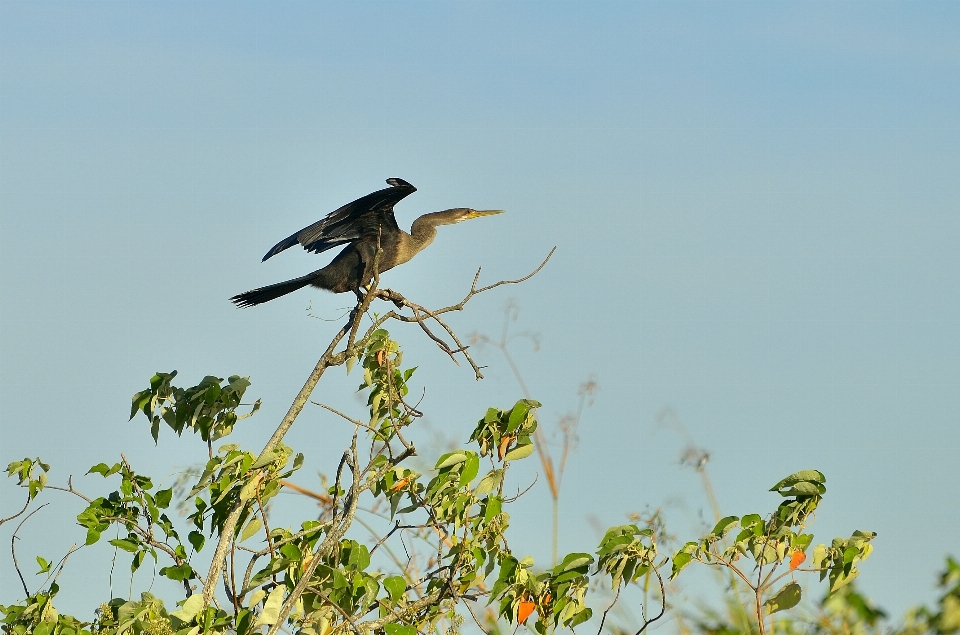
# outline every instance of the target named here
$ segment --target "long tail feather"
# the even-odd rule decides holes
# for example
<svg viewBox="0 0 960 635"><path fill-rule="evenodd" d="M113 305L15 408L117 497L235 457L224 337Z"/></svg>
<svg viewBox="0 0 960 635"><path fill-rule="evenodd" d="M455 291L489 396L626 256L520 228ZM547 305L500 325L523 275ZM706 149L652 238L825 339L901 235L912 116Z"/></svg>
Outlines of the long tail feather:
<svg viewBox="0 0 960 635"><path fill-rule="evenodd" d="M290 293L310 284L316 274L313 273L303 277L259 288L236 295L230 299L238 308L244 308L261 304L275 299Z"/></svg>

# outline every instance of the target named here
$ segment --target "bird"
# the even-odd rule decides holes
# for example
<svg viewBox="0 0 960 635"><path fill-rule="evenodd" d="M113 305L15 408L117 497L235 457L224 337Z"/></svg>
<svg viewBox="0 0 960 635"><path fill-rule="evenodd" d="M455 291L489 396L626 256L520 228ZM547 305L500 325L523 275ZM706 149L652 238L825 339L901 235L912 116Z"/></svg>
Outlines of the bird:
<svg viewBox="0 0 960 635"><path fill-rule="evenodd" d="M374 259L378 248L383 249L376 270L381 273L407 262L432 243L436 236L438 226L452 224L475 218L503 213L503 210L476 210L468 208L454 208L422 215L413 222L409 234L399 228L394 215L394 206L417 189L401 178L391 178L386 181L390 187L371 193L341 207L320 220L282 240L267 252L262 262L299 243L306 251L318 254L340 245L347 244L328 265L301 277L244 292L229 299L238 307L245 308L266 303L307 286L311 286L337 293L354 292L361 301L361 289L367 289L374 275Z"/></svg>

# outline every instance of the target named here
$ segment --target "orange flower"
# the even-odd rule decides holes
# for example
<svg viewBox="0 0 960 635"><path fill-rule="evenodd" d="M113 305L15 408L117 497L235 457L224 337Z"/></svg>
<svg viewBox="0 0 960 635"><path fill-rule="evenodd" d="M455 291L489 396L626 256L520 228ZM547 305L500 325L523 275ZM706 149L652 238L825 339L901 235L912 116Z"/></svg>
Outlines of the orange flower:
<svg viewBox="0 0 960 635"><path fill-rule="evenodd" d="M407 485L410 481L410 477L407 477L402 479L389 488L388 492L393 492L401 489Z"/></svg>
<svg viewBox="0 0 960 635"><path fill-rule="evenodd" d="M535 606L534 602L527 600L523 600L519 602L518 613L518 623L523 624L530 615L531 615L534 610Z"/></svg>
<svg viewBox="0 0 960 635"><path fill-rule="evenodd" d="M798 549L793 552L791 557L790 564L790 569L793 570L797 569L805 560L806 556L804 552Z"/></svg>

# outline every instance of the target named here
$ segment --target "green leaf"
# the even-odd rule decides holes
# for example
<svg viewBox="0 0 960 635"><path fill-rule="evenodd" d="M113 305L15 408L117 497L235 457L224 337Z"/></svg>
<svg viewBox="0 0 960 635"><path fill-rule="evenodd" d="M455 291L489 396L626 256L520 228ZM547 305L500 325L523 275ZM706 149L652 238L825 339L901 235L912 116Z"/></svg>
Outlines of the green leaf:
<svg viewBox="0 0 960 635"><path fill-rule="evenodd" d="M395 623L389 623L383 626L387 635L417 635L418 630L414 627L409 625L403 625Z"/></svg>
<svg viewBox="0 0 960 635"><path fill-rule="evenodd" d="M800 602L802 591L800 585L795 582L790 582L779 590L776 594L765 602L764 606L769 614L792 608Z"/></svg>
<svg viewBox="0 0 960 635"><path fill-rule="evenodd" d="M283 453L274 450L266 453L256 460L250 468L252 470L260 468L269 464L278 459Z"/></svg>
<svg viewBox="0 0 960 635"><path fill-rule="evenodd" d="M815 548L813 554L812 564L814 568L821 568L823 561L826 556L827 550L826 546L823 544L818 544Z"/></svg>
<svg viewBox="0 0 960 635"><path fill-rule="evenodd" d="M191 531L188 536L188 540L193 547L195 551L200 552L205 542L205 537L201 532L195 531Z"/></svg>
<svg viewBox="0 0 960 635"><path fill-rule="evenodd" d="M279 612L283 602L284 593L287 588L283 585L279 585L272 590L266 601L262 611L254 626L256 628L266 625L273 625L279 620Z"/></svg>
<svg viewBox="0 0 960 635"><path fill-rule="evenodd" d="M693 555L684 551L680 551L673 556L672 564L671 580L675 578L693 559Z"/></svg>
<svg viewBox="0 0 960 635"><path fill-rule="evenodd" d="M138 551L134 556L131 562L131 572L134 573L139 569L148 552L144 551Z"/></svg>
<svg viewBox="0 0 960 635"><path fill-rule="evenodd" d="M259 516L253 516L250 521L243 530L240 537L240 542L243 542L251 537L259 531L263 526Z"/></svg>
<svg viewBox="0 0 960 635"><path fill-rule="evenodd" d="M291 561L295 561L300 560L303 556L299 547L293 543L288 543L279 548L279 550L284 557Z"/></svg>
<svg viewBox="0 0 960 635"><path fill-rule="evenodd" d="M100 463L92 467L91 467L87 474L98 473L105 477L107 477L117 472L121 469L121 465L118 463L113 465L112 467L108 466L104 463Z"/></svg>
<svg viewBox="0 0 960 635"><path fill-rule="evenodd" d="M442 456L435 467L437 470L452 466L467 460L466 454L462 452L454 452Z"/></svg>
<svg viewBox="0 0 960 635"><path fill-rule="evenodd" d="M203 607L203 597L202 593L192 595L184 601L182 607L178 610L170 613L170 615L179 619L185 623L190 623Z"/></svg>
<svg viewBox="0 0 960 635"><path fill-rule="evenodd" d="M85 544L90 545L95 544L99 540L100 536L100 532L94 528L88 528Z"/></svg>
<svg viewBox="0 0 960 635"><path fill-rule="evenodd" d="M482 496L489 493L498 488L503 476L501 469L495 469L488 473L478 484L474 491L477 496Z"/></svg>
<svg viewBox="0 0 960 635"><path fill-rule="evenodd" d="M783 496L798 496L821 495L825 492L825 486L815 483L803 481L795 484L788 489L778 492Z"/></svg>
<svg viewBox="0 0 960 635"><path fill-rule="evenodd" d="M252 593L248 599L247 605L251 608L259 604L262 599L266 596L266 592L262 589L258 589Z"/></svg>
<svg viewBox="0 0 960 635"><path fill-rule="evenodd" d="M192 577L193 571L190 565L186 563L179 566L162 567L158 573L174 581L181 581L190 579Z"/></svg>
<svg viewBox="0 0 960 635"><path fill-rule="evenodd" d="M853 581L859 574L859 570L855 567L851 567L848 573L845 573L842 567L832 569L829 576L830 580L830 584L829 593L831 594L835 592L839 589Z"/></svg>
<svg viewBox="0 0 960 635"><path fill-rule="evenodd" d="M478 455L470 451L467 455L466 465L463 468L460 479L460 486L464 486L470 483L478 474L480 465L480 459Z"/></svg>
<svg viewBox="0 0 960 635"><path fill-rule="evenodd" d="M389 593L390 599L394 602L398 601L403 595L406 589L406 582L403 577L396 576L392 576L383 580L382 584L384 588Z"/></svg>
<svg viewBox="0 0 960 635"><path fill-rule="evenodd" d="M51 563L47 561L43 558L37 555L36 560L40 566L40 570L36 575L49 572L51 567Z"/></svg>
<svg viewBox="0 0 960 635"><path fill-rule="evenodd" d="M109 543L119 548L129 552L133 553L137 552L139 548L139 544L137 542L127 539L114 539L109 541Z"/></svg>
<svg viewBox="0 0 960 635"><path fill-rule="evenodd" d="M501 513L502 505L502 499L497 496L489 496L486 501L484 513L484 522L488 522L496 516Z"/></svg>
<svg viewBox="0 0 960 635"><path fill-rule="evenodd" d="M594 560L592 555L584 553L571 553L564 557L563 561L553 570L559 573L569 571L591 564Z"/></svg>
<svg viewBox="0 0 960 635"><path fill-rule="evenodd" d="M729 516L722 519L717 523L712 532L713 534L722 538L726 535L726 533L732 529L734 525L739 519L737 516Z"/></svg>
<svg viewBox="0 0 960 635"><path fill-rule="evenodd" d="M157 492L155 496L155 503L158 508L162 509L166 509L169 505L171 501L173 492L172 489L165 489Z"/></svg>
<svg viewBox="0 0 960 635"><path fill-rule="evenodd" d="M802 482L807 482L819 484L823 485L826 481L825 476L820 472L816 470L804 470L795 473L783 479L773 486L769 491L778 491L782 489L796 484Z"/></svg>
<svg viewBox="0 0 960 635"><path fill-rule="evenodd" d="M534 447L533 443L528 443L524 445L519 445L508 452L504 457L504 462L519 460L531 455L534 451Z"/></svg>
<svg viewBox="0 0 960 635"><path fill-rule="evenodd" d="M568 625L571 629L576 626L588 620L592 617L592 610L588 607L576 613L570 621Z"/></svg>
<svg viewBox="0 0 960 635"><path fill-rule="evenodd" d="M508 425L506 431L508 433L514 432L525 420L529 412L530 408L525 400L520 400L514 406L509 416Z"/></svg>
<svg viewBox="0 0 960 635"><path fill-rule="evenodd" d="M250 478L243 486L240 491L239 496L240 501L246 501L251 499L256 496L257 488L262 484L260 478Z"/></svg>

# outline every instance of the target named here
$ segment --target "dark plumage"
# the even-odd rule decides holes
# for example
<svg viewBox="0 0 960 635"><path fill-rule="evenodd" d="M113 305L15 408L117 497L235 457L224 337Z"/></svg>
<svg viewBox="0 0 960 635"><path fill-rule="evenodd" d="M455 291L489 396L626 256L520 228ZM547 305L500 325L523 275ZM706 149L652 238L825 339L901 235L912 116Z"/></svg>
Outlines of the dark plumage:
<svg viewBox="0 0 960 635"><path fill-rule="evenodd" d="M417 190L414 186L399 178L391 178L386 181L391 187L374 192L341 207L324 218L281 241L267 252L263 261L296 244L313 253L320 253L343 244L347 245L327 266L299 278L251 290L230 298L240 308L264 303L309 285L337 293L352 291L360 297L360 289L367 286L373 277L373 261L379 243L382 250L378 268L381 273L408 261L432 242L436 235L436 227L486 215L499 214L502 210L479 211L466 208L457 208L423 215L413 222L410 233L401 230L396 222L393 209L398 202Z"/></svg>

